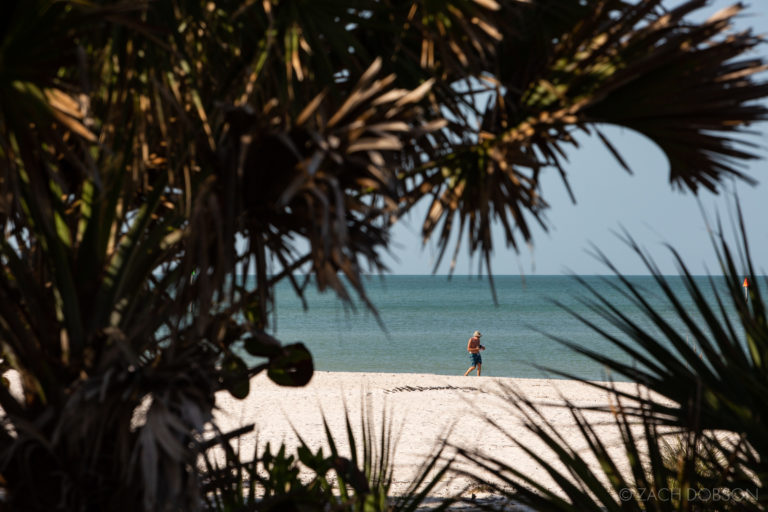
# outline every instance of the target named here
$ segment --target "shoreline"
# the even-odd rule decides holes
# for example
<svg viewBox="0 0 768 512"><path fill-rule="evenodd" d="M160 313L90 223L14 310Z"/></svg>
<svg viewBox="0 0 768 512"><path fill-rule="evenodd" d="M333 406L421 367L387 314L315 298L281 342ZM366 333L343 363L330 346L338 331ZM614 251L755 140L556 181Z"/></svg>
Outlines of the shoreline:
<svg viewBox="0 0 768 512"><path fill-rule="evenodd" d="M431 378L477 378L474 369L471 375L465 377L458 371L455 373L447 373L403 372L370 371L364 370L357 371L351 370L321 370L315 369L313 374L350 374L354 375L361 374L372 376L397 376L401 375ZM558 376L544 377L512 376L480 375L480 379L490 379L504 381L524 381L569 382L580 383L581 380ZM627 380L616 380L612 381L608 380L584 379L584 382L609 384L614 383L625 385L628 384L636 385L636 382Z"/></svg>

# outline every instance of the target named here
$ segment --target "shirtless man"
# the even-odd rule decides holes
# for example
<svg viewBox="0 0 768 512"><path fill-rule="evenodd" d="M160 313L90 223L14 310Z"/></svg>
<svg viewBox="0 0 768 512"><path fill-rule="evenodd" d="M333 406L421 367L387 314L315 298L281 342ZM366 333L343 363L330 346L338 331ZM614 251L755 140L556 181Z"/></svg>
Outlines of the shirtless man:
<svg viewBox="0 0 768 512"><path fill-rule="evenodd" d="M480 353L481 350L485 350L484 346L480 344L480 337L483 335L478 331L474 331L472 337L468 340L467 349L470 359L471 365L464 375L467 376L473 369L477 368L477 376L481 376L482 359Z"/></svg>

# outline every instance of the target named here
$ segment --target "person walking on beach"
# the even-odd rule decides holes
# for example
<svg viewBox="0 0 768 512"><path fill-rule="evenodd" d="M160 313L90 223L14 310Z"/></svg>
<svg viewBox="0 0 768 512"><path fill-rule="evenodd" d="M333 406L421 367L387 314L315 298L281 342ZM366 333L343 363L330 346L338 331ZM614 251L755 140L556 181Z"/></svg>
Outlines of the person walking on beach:
<svg viewBox="0 0 768 512"><path fill-rule="evenodd" d="M485 350L485 346L480 344L480 339L482 335L479 331L476 330L468 341L467 350L469 354L471 365L464 375L467 376L473 369L477 368L477 376L481 376L482 358L479 351Z"/></svg>

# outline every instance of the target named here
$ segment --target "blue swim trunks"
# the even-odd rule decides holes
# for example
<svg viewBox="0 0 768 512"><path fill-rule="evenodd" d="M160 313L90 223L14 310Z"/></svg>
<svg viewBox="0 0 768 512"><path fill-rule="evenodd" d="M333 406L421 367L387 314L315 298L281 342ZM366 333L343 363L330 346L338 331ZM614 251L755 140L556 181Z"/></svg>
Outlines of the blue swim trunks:
<svg viewBox="0 0 768 512"><path fill-rule="evenodd" d="M482 364L482 358L479 352L477 353L469 353L471 365L474 366L479 365L477 364Z"/></svg>

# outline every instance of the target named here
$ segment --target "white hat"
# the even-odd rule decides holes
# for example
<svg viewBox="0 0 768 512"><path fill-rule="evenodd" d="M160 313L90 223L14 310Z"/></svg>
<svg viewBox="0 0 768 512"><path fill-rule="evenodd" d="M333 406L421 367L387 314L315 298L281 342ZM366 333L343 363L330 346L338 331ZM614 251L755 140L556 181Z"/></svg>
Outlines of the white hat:
<svg viewBox="0 0 768 512"><path fill-rule="evenodd" d="M475 332L474 330L473 337L478 337L478 338L482 336L482 334L478 331L476 330Z"/></svg>

